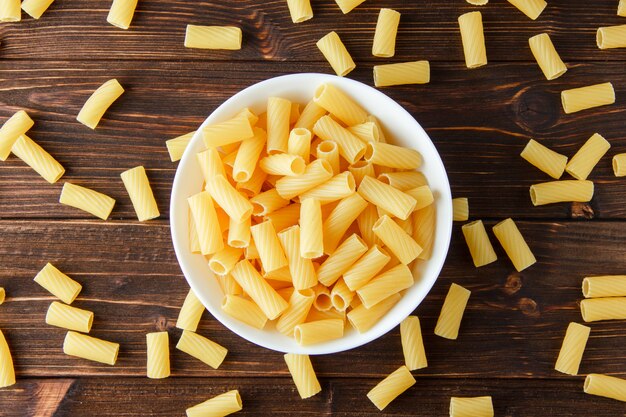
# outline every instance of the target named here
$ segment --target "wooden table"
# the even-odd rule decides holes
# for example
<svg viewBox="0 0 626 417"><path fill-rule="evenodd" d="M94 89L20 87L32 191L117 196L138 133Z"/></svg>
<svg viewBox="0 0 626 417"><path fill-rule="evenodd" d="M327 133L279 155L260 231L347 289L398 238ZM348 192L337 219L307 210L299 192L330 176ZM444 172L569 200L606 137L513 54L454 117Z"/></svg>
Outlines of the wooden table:
<svg viewBox="0 0 626 417"><path fill-rule="evenodd" d="M68 169L64 179L110 194L118 201L109 221L100 221L57 203L63 181L50 186L14 156L0 166L0 285L6 288L9 299L0 308L0 325L13 351L18 384L0 391L0 413L4 416L179 416L185 408L226 390L239 388L245 405L241 415L446 416L451 396L493 395L496 416L626 416L625 404L583 394L583 376L569 377L552 369L568 322L580 320L581 279L588 274L623 274L626 260L626 181L613 176L608 155L591 174L597 190L592 203L531 207L528 186L549 179L517 156L531 136L570 157L594 131L602 134L613 144L609 155L626 151L626 50L599 51L595 43L596 27L626 23L616 15L617 0L553 0L538 20L534 22L503 0L493 0L483 11L489 64L473 71L465 68L456 18L462 13L477 9L460 0L371 0L344 16L332 0L314 0L314 20L292 25L284 0L176 1L141 0L130 30L124 32L105 23L110 0L59 0L39 19L0 25L0 121L23 108L37 121L30 134ZM155 381L145 378L145 333L167 329L174 341L181 334L174 324L188 288L172 250L168 220L169 195L176 165L169 161L164 140L194 130L214 108L242 88L277 75L304 72L332 72L314 43L330 30L337 30L359 66L349 77L371 84L373 64L429 59L433 76L430 85L394 87L383 90L413 114L435 142L448 170L454 195L470 197L471 217L484 219L488 227L509 216L515 219L538 259L538 264L518 274L498 246L498 262L475 270L456 224L446 266L433 290L416 312L422 320L429 367L415 373L418 383L380 414L365 396L368 390L403 362L398 328L362 349L312 359L324 390L313 398L300 401L280 353L259 348L234 335L207 313L198 331L230 349L223 367L214 371L172 347L172 378ZM54 298L31 279L49 261L83 284L84 290L74 305L95 311L94 336L122 343L118 363L112 367L65 356L62 351L64 331L44 324L47 307ZM626 323L617 321L594 323L580 373L598 372L626 377ZM186 23L242 26L245 35L242 51L231 52L191 50L182 47ZM158 220L139 224L118 174L138 164L146 166L163 216ZM569 115L563 113L558 95L562 89L612 80L618 96L616 105ZM473 291L457 342L434 337L433 330L444 296L453 281ZM74 120L86 97L103 82L115 76L126 89L94 132ZM394 59L375 59L369 54L379 7L391 7L403 13ZM556 81L547 82L531 56L527 38L548 31L570 71Z"/></svg>

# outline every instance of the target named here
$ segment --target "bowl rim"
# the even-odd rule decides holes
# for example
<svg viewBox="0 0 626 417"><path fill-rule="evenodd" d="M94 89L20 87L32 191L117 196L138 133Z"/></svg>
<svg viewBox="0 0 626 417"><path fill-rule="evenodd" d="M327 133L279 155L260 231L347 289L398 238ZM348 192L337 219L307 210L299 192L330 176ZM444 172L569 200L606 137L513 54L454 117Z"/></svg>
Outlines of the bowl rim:
<svg viewBox="0 0 626 417"><path fill-rule="evenodd" d="M275 351L316 355L338 353L360 347L381 337L397 326L420 305L439 277L448 254L452 230L452 199L448 175L440 155L431 139L419 123L404 107L381 91L360 81L328 74L316 73L298 73L278 76L255 83L241 90L216 107L197 129L178 164L171 192L169 220L172 240L177 260L187 282L198 298L215 319L238 336L256 345ZM444 211L449 213L443 224L444 230L434 232L437 238L442 240L436 243L441 246L441 252L429 281L420 281L426 289L400 312L395 311L402 305L406 295L395 305L371 328L365 332L361 333L348 344L345 337L320 344L300 347L297 352L263 340L257 340L249 333L242 332L229 322L237 320L222 312L219 306L212 304L196 284L189 266L184 262L182 242L178 242L177 236L181 233L174 219L179 214L175 204L181 198L182 168L191 159L193 144L201 140L201 131L207 124L218 122L225 117L219 114L233 102L257 89L261 89L273 84L281 84L286 81L297 82L311 82L310 77L317 78L316 83L331 82L338 84L351 84L359 88L365 88L389 105L396 106L394 110L412 119L417 135L427 139L422 145L430 148L436 157L431 161L441 173L441 193L438 197L442 200L437 204L443 204ZM401 316L402 320L393 319L381 324L385 318L391 316L394 311L394 316ZM440 207L437 213L437 228L443 226L439 223ZM433 262L432 258L426 262Z"/></svg>

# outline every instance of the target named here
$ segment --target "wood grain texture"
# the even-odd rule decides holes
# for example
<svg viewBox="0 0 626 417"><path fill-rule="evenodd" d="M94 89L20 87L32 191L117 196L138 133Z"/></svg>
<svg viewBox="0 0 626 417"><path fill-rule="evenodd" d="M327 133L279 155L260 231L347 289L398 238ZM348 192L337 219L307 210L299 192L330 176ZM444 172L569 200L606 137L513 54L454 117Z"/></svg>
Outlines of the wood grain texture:
<svg viewBox="0 0 626 417"><path fill-rule="evenodd" d="M0 236L11 244L0 248L0 285L6 288L7 300L1 308L0 325L16 355L15 364L18 377L66 377L96 375L141 376L145 374L145 333L166 330L170 332L172 343L172 374L176 376L262 377L288 375L281 354L257 347L239 338L206 313L197 331L230 349L222 368L213 370L173 348L180 334L174 324L188 288L179 271L171 246L168 225L161 221L142 225L131 222L39 221L1 221ZM448 262L433 290L416 312L421 318L429 366L418 374L450 378L566 378L552 370L569 321L581 321L578 302L582 297L580 287L585 275L622 273L626 257L620 244L626 237L626 224L619 222L519 222L519 227L538 259L538 264L518 274L493 239L500 260L479 270L473 267L459 227L455 228ZM82 284L84 289L73 305L94 311L93 336L121 343L118 365L112 367L66 356L61 352L64 330L44 325L45 312L53 297L33 282L32 278L46 262L50 262ZM363 347L344 353L323 356L316 360L316 368L322 377L362 377L381 378L395 364L403 362L398 328L381 338ZM594 323L580 373L603 372L626 376L621 348L626 341L626 326L620 321ZM452 281L464 286L472 292L457 342L435 337L433 331L444 298Z"/></svg>
<svg viewBox="0 0 626 417"><path fill-rule="evenodd" d="M463 63L434 63L432 84L389 88L382 90L399 102L425 127L441 154L449 174L454 196L469 196L471 217L562 218L626 218L624 179L614 177L611 168L611 155L626 151L622 120L626 117L626 79L622 63L578 63L563 78L547 83L534 63L496 63L475 71L465 69ZM72 181L108 194L118 200L111 217L118 219L134 219L135 213L118 174L140 163L146 167L163 218L167 218L170 192L176 165L170 162L164 144L165 140L195 129L217 106L240 89L267 78L292 72L329 72L324 64L291 64L288 68L275 63L214 63L208 69L205 63L120 62L53 62L9 61L0 68L0 122L22 107L37 121L30 135L62 163L68 171L60 183L50 186L14 156L0 166L0 217L5 218L88 218L88 214L57 204L62 181ZM559 204L533 208L528 193L529 185L551 179L518 156L530 137L571 157L593 132L599 132L611 142L612 148L589 177L597 184L594 200L586 205ZM562 111L559 96L561 90L608 80L614 82L617 92L617 104L566 116ZM94 132L75 121L75 116L91 91L114 75L128 91L109 110ZM354 78L371 84L371 63L355 71Z"/></svg>
<svg viewBox="0 0 626 417"><path fill-rule="evenodd" d="M96 59L117 60L124 59L218 61L258 60L299 61L322 61L323 57L315 47L315 42L332 30L338 31L348 49L357 61L371 56L371 45L380 7L394 8L402 14L398 34L395 60L428 59L432 61L463 61L463 56L457 19L460 14L477 9L462 1L427 0L416 3L387 0L366 2L347 15L343 15L333 0L317 0L313 2L314 19L300 24L292 25L285 0L273 0L261 3L253 0L231 2L180 0L167 2L148 0L140 1L129 31L120 30L106 23L110 0L66 0L52 5L39 21L26 18L21 22L3 25L0 29L0 37L4 40L0 50L4 59L64 59L87 60ZM565 62L588 60L626 60L626 51L600 51L595 44L595 33L598 26L624 24L616 14L617 0L594 0L592 9L586 2L552 1L537 21L532 21L507 2L496 2L480 9L483 14L488 57L490 62L533 61L527 39L541 32L548 32ZM241 26L244 33L242 51L212 51L192 50L183 47L186 24Z"/></svg>

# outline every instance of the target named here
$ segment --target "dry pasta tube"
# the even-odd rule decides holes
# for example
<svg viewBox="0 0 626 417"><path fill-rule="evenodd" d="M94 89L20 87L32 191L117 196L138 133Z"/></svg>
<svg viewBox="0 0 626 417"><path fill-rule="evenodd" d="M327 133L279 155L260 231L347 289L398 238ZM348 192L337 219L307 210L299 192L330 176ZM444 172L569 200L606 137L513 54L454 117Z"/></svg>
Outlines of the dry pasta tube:
<svg viewBox="0 0 626 417"><path fill-rule="evenodd" d="M287 309L288 303L282 298L276 292L264 279L247 259L239 261L231 273L233 277L246 293L261 309L266 316L271 320L275 319Z"/></svg>
<svg viewBox="0 0 626 417"><path fill-rule="evenodd" d="M112 4L107 17L107 22L114 26L118 27L122 29L129 29L137 4L138 0L113 0Z"/></svg>
<svg viewBox="0 0 626 417"><path fill-rule="evenodd" d="M352 58L336 32L332 31L319 40L316 44L318 48L322 53L333 69L338 76L344 76L351 72L356 66Z"/></svg>
<svg viewBox="0 0 626 417"><path fill-rule="evenodd" d="M422 335L419 318L416 316L409 316L404 320L402 321L400 326L401 340L405 364L410 371L421 369L428 366L427 360L424 347Z"/></svg>
<svg viewBox="0 0 626 417"><path fill-rule="evenodd" d="M237 282L228 273L227 275L221 276L218 275L215 277L224 295L240 295L244 292Z"/></svg>
<svg viewBox="0 0 626 417"><path fill-rule="evenodd" d="M367 161L375 165L393 168L410 170L419 168L422 164L422 155L416 150L394 145L378 142L369 142L364 156Z"/></svg>
<svg viewBox="0 0 626 417"><path fill-rule="evenodd" d="M413 215L413 231L412 238L418 243L422 249L422 251L418 257L418 259L427 260L431 257L434 245L436 222L436 212L435 205L432 204L422 209L417 211Z"/></svg>
<svg viewBox="0 0 626 417"><path fill-rule="evenodd" d="M364 333L370 329L386 314L390 311L401 298L400 294L393 294L393 295L382 301L369 309L365 308L365 306L361 304L351 310L346 316L353 327L360 333Z"/></svg>
<svg viewBox="0 0 626 417"><path fill-rule="evenodd" d="M339 148L339 153L348 163L353 164L359 160L365 153L366 149L366 144L355 135L341 125L330 116L322 116L315 124L312 131L323 140L336 142Z"/></svg>
<svg viewBox="0 0 626 417"><path fill-rule="evenodd" d="M548 34L547 33L543 33L532 37L529 40L530 48L539 66L547 80L553 80L564 74L568 70L558 54Z"/></svg>
<svg viewBox="0 0 626 417"><path fill-rule="evenodd" d="M34 125L33 121L25 111L21 110L14 114L4 123L0 129L0 160L5 161L11 152L13 146L19 137L23 135Z"/></svg>
<svg viewBox="0 0 626 417"><path fill-rule="evenodd" d="M388 215L384 215L373 225L373 230L377 237L386 245L387 249L395 255L403 264L407 265L419 256L422 250L418 243L408 234L393 220Z"/></svg>
<svg viewBox="0 0 626 417"><path fill-rule="evenodd" d="M349 165L348 169L354 177L355 181L355 185L358 187L363 179L363 178L367 176L371 177L375 177L375 172L373 164L365 161L357 161L355 164Z"/></svg>
<svg viewBox="0 0 626 417"><path fill-rule="evenodd" d="M336 282L342 274L348 270L367 250L367 246L357 234L353 234L339 245L335 251L321 264L317 271L318 281L325 286L330 286Z"/></svg>
<svg viewBox="0 0 626 417"><path fill-rule="evenodd" d="M275 97L269 97L267 103L267 153L270 155L287 152L290 120L290 116L292 105L290 101L283 98ZM295 175L293 174L284 174L280 173L277 175Z"/></svg>
<svg viewBox="0 0 626 417"><path fill-rule="evenodd" d="M406 220L416 207L417 202L414 198L399 190L372 177L364 177L358 189L358 193L367 201L401 219Z"/></svg>
<svg viewBox="0 0 626 417"><path fill-rule="evenodd" d="M115 200L107 195L103 194L87 188L66 182L63 187L59 201L62 204L70 206L87 212L103 220L107 220L115 204Z"/></svg>
<svg viewBox="0 0 626 417"><path fill-rule="evenodd" d="M414 84L426 84L430 82L430 66L429 61L423 60L392 64L377 65L373 67L373 76L375 87L383 87L399 85Z"/></svg>
<svg viewBox="0 0 626 417"><path fill-rule="evenodd" d="M301 232L300 235L300 256L306 259L313 259L322 256L324 252L324 241L321 205L318 199L309 198L301 202L300 217Z"/></svg>
<svg viewBox="0 0 626 417"><path fill-rule="evenodd" d="M168 150L168 153L172 162L179 161L182 157L188 145L195 133L195 131L188 133L166 141L166 146Z"/></svg>
<svg viewBox="0 0 626 417"><path fill-rule="evenodd" d="M626 25L619 25L617 26L601 27L597 29L596 39L597 45L600 49L621 48L626 47Z"/></svg>
<svg viewBox="0 0 626 417"><path fill-rule="evenodd" d="M309 288L309 289L293 291L289 298L289 306L283 313L276 323L276 329L285 335L292 336L294 332L294 328L298 325L304 322L314 302L315 294L313 290Z"/></svg>
<svg viewBox="0 0 626 417"><path fill-rule="evenodd" d="M469 217L469 207L468 198L455 198L452 200L453 206L453 221L467 221Z"/></svg>
<svg viewBox="0 0 626 417"><path fill-rule="evenodd" d="M194 292L190 289L186 297L179 313L176 325L177 328L185 330L196 331L200 320L205 308Z"/></svg>
<svg viewBox="0 0 626 417"><path fill-rule="evenodd" d="M356 220L362 211L366 208L368 204L357 192L340 201L323 223L323 251L327 254L332 254L347 231L352 223Z"/></svg>
<svg viewBox="0 0 626 417"><path fill-rule="evenodd" d="M584 392L588 394L614 399L619 401L626 402L626 380L606 375L596 374L588 374L584 383Z"/></svg>
<svg viewBox="0 0 626 417"><path fill-rule="evenodd" d="M405 193L410 196L414 198L417 202L414 211L420 210L430 205L434 202L434 196L432 193L432 191L428 185L423 185L410 190L406 190ZM410 220L409 218L405 220Z"/></svg>
<svg viewBox="0 0 626 417"><path fill-rule="evenodd" d="M537 168L553 178L558 179L561 177L566 167L568 158L565 156L551 150L533 139L530 139L520 155L524 159Z"/></svg>
<svg viewBox="0 0 626 417"><path fill-rule="evenodd" d="M20 0L4 0L0 2L0 22L15 22L21 20L21 7Z"/></svg>
<svg viewBox="0 0 626 417"><path fill-rule="evenodd" d="M374 405L381 411L387 407L392 401L416 383L416 381L406 366L402 366L378 383L373 389L368 392L367 396Z"/></svg>
<svg viewBox="0 0 626 417"><path fill-rule="evenodd" d="M6 292L4 288L2 287L0 287L0 304L1 306L4 302L6 297Z"/></svg>
<svg viewBox="0 0 626 417"><path fill-rule="evenodd" d="M622 17L626 17L626 0L620 0L618 5L617 14L617 15Z"/></svg>
<svg viewBox="0 0 626 417"><path fill-rule="evenodd" d="M35 276L34 281L66 304L71 304L76 298L82 289L81 285L63 273L51 264L47 263L45 267Z"/></svg>
<svg viewBox="0 0 626 417"><path fill-rule="evenodd" d="M481 6L488 4L488 1L490 0L466 0L469 4Z"/></svg>
<svg viewBox="0 0 626 417"><path fill-rule="evenodd" d="M357 291L358 296L366 308L371 308L388 297L412 286L414 282L413 276L410 270L406 265L400 264L382 273L371 280Z"/></svg>
<svg viewBox="0 0 626 417"><path fill-rule="evenodd" d="M34 19L39 19L43 14L47 10L54 0L24 0L22 3L21 8Z"/></svg>
<svg viewBox="0 0 626 417"><path fill-rule="evenodd" d="M487 57L483 30L482 15L479 11L462 14L458 19L467 69L468 68L473 69L487 64Z"/></svg>
<svg viewBox="0 0 626 417"><path fill-rule="evenodd" d="M321 107L337 118L348 126L353 126L367 121L367 112L351 97L335 85L331 83L322 83L315 91L313 100L315 104ZM318 119L324 115L322 114Z"/></svg>
<svg viewBox="0 0 626 417"><path fill-rule="evenodd" d="M55 183L62 177L65 172L64 167L39 145L26 135L21 135L16 141L13 146L12 151L15 155L32 168L49 183Z"/></svg>
<svg viewBox="0 0 626 417"><path fill-rule="evenodd" d="M222 250L214 254L211 258L208 263L209 267L215 274L223 276L229 273L242 256L243 252L243 248L237 248L226 246Z"/></svg>
<svg viewBox="0 0 626 417"><path fill-rule="evenodd" d="M294 329L294 337L297 343L301 345L309 345L321 343L341 338L343 336L344 328L344 320L340 319L329 319L325 320L312 321L296 325Z"/></svg>
<svg viewBox="0 0 626 417"><path fill-rule="evenodd" d="M586 180L588 176L599 161L606 153L610 148L610 143L600 135L596 133L594 133L569 161L565 169L570 175L579 180Z"/></svg>
<svg viewBox="0 0 626 417"><path fill-rule="evenodd" d="M378 126L373 122L368 121L363 123L348 127L348 130L355 135L360 139L366 142L380 142L380 134Z"/></svg>
<svg viewBox="0 0 626 417"><path fill-rule="evenodd" d="M536 20L543 11L547 5L546 0L506 0L521 11L532 20Z"/></svg>
<svg viewBox="0 0 626 417"><path fill-rule="evenodd" d="M611 276L604 276L584 277L582 284L582 291L585 298L614 297L619 297L626 296L626 275L615 275Z"/></svg>
<svg viewBox="0 0 626 417"><path fill-rule="evenodd" d="M368 251L343 274L343 279L347 287L352 291L356 291L365 285L381 271L385 265L389 262L391 258L385 250L374 244Z"/></svg>
<svg viewBox="0 0 626 417"><path fill-rule="evenodd" d="M313 287L317 284L317 278L312 261L301 256L301 233L300 226L296 225L288 228L279 233L278 236L288 261L289 269L293 282L294 289L301 290Z"/></svg>
<svg viewBox="0 0 626 417"><path fill-rule="evenodd" d="M348 197L355 192L356 184L353 174L349 171L345 171L337 175L336 175L324 183L300 195L299 197L301 201L310 198L315 198L322 204L330 203Z"/></svg>
<svg viewBox="0 0 626 417"><path fill-rule="evenodd" d="M155 332L146 334L147 352L147 377L153 379L160 379L170 377L169 335L168 337L168 332L164 331L162 332Z"/></svg>
<svg viewBox="0 0 626 417"><path fill-rule="evenodd" d="M207 190L215 201L228 215L232 219L237 222L242 222L252 215L253 207L249 200L240 194L230 183L224 176L217 176L207 183Z"/></svg>
<svg viewBox="0 0 626 417"><path fill-rule="evenodd" d="M434 333L439 336L448 339L456 340L457 339L462 318L471 293L470 291L454 283L450 287L449 291L446 297L440 313Z"/></svg>
<svg viewBox="0 0 626 417"><path fill-rule="evenodd" d="M333 174L332 168L327 160L315 160L306 167L305 171L302 175L294 176L286 176L276 181L275 187L281 197L288 199L292 199L327 181L332 178Z"/></svg>
<svg viewBox="0 0 626 417"><path fill-rule="evenodd" d="M348 288L344 280L345 279L339 279L333 287L330 295L332 304L334 308L338 311L345 311L350 305L355 294L353 291Z"/></svg>
<svg viewBox="0 0 626 417"><path fill-rule="evenodd" d="M482 397L451 397L450 406L450 417L494 417L494 411L491 396L484 396Z"/></svg>
<svg viewBox="0 0 626 417"><path fill-rule="evenodd" d="M387 172L378 176L378 180L395 188L403 191L416 188L421 186L428 185L428 183L423 173L416 171L402 171L398 172Z"/></svg>
<svg viewBox="0 0 626 417"><path fill-rule="evenodd" d="M176 349L180 350L201 361L213 368L216 369L220 366L227 354L227 349L216 343L200 335L188 330L184 330L176 346Z"/></svg>
<svg viewBox="0 0 626 417"><path fill-rule="evenodd" d="M245 139L252 138L258 131L255 132L249 118L240 115L219 123L212 124L205 127L202 131L204 143L209 148L213 148L220 147L241 141Z"/></svg>
<svg viewBox="0 0 626 417"><path fill-rule="evenodd" d="M335 0L335 1L341 10L343 14L347 14L348 13L365 1L366 0Z"/></svg>
<svg viewBox="0 0 626 417"><path fill-rule="evenodd" d="M308 129L304 128L295 128L291 130L289 137L287 149L288 149L288 154L295 155L302 157L305 162L305 164L309 164L310 160L311 152L311 142L312 134Z"/></svg>
<svg viewBox="0 0 626 417"><path fill-rule="evenodd" d="M194 221L199 240L202 255L209 255L220 251L224 247L221 230L213 201L210 195L206 190L193 196L188 198L188 202Z"/></svg>
<svg viewBox="0 0 626 417"><path fill-rule="evenodd" d="M239 183L244 183L251 180L253 173L257 167L257 163L266 143L266 135L265 131L255 126L253 130L254 135L250 138L243 140L238 150L233 166L233 179Z"/></svg>
<svg viewBox="0 0 626 417"><path fill-rule="evenodd" d="M512 262L516 270L519 272L536 263L536 259L519 230L514 221L510 218L509 218L494 225L492 229L494 234L502 246Z"/></svg>
<svg viewBox="0 0 626 417"><path fill-rule="evenodd" d="M231 26L202 26L187 24L186 33L184 42L184 46L188 48L212 49L237 50L241 49L242 39L242 32L240 28Z"/></svg>
<svg viewBox="0 0 626 417"><path fill-rule="evenodd" d="M393 57L395 54L395 48L396 38L400 17L400 13L392 9L382 8L379 13L374 38L372 49L372 55L378 57Z"/></svg>
<svg viewBox="0 0 626 417"><path fill-rule="evenodd" d="M67 329L85 333L89 333L92 325L94 316L93 312L66 305L55 301L56 302L51 303L48 309L45 320L46 324Z"/></svg>
<svg viewBox="0 0 626 417"><path fill-rule="evenodd" d="M490 241L482 221L478 220L461 226L469 250L476 268L492 263L497 260L497 256Z"/></svg>
<svg viewBox="0 0 626 417"><path fill-rule="evenodd" d="M214 178L214 177L219 175L226 176L226 172L218 150L214 148L210 148L202 152L195 154L204 178L206 184Z"/></svg>
<svg viewBox="0 0 626 417"><path fill-rule="evenodd" d="M328 140L325 140L318 144L316 148L316 159L324 159L328 161L332 168L334 175L338 175L340 171L340 165L339 148L336 142Z"/></svg>
<svg viewBox="0 0 626 417"><path fill-rule="evenodd" d="M208 416L223 417L242 410L242 401L239 392L236 390L232 390L212 398L204 402L191 407L186 410L186 417L206 417Z"/></svg>
<svg viewBox="0 0 626 417"><path fill-rule="evenodd" d="M322 390L315 373L308 355L302 355L289 353L284 355L284 359L295 384L299 394L302 399L309 398L315 395Z"/></svg>
<svg viewBox="0 0 626 417"><path fill-rule="evenodd" d="M125 187L130 197L139 221L144 221L156 218L160 216L156 201L145 170L144 166L138 166L122 173L121 177Z"/></svg>
<svg viewBox="0 0 626 417"><path fill-rule="evenodd" d="M565 113L568 114L592 108L615 103L615 92L613 86L610 82L599 84L561 91L561 101Z"/></svg>
<svg viewBox="0 0 626 417"><path fill-rule="evenodd" d="M11 354L6 340L4 335L0 329L0 388L4 388L15 384L16 382L13 362Z"/></svg>
<svg viewBox="0 0 626 417"><path fill-rule="evenodd" d="M221 303L222 310L232 317L253 327L259 329L263 329L268 319L261 309L253 302L236 295L226 295Z"/></svg>
<svg viewBox="0 0 626 417"><path fill-rule="evenodd" d="M253 215L258 216L264 216L289 205L290 201L282 198L278 193L275 188L269 190L256 195L250 199L253 209Z"/></svg>
<svg viewBox="0 0 626 417"><path fill-rule="evenodd" d="M556 362L555 369L560 372L571 375L577 375L591 329L587 326L586 326L571 322L568 326L565 337Z"/></svg>
<svg viewBox="0 0 626 417"><path fill-rule="evenodd" d="M311 7L310 0L287 0L287 3L292 21L294 23L300 23L313 18L313 12Z"/></svg>
<svg viewBox="0 0 626 417"><path fill-rule="evenodd" d="M124 93L124 90L116 79L111 79L100 86L89 98L85 103L77 116L77 120L81 123L92 129L96 128L107 109Z"/></svg>
<svg viewBox="0 0 626 417"><path fill-rule="evenodd" d="M626 176L626 153L621 153L623 154L618 154L613 157L612 161L612 165L615 177L621 177Z"/></svg>
<svg viewBox="0 0 626 417"><path fill-rule="evenodd" d="M555 181L535 184L530 187L530 197L533 204L535 206L561 202L589 202L593 198L594 190L594 185L592 181L565 180L563 181Z"/></svg>
<svg viewBox="0 0 626 417"><path fill-rule="evenodd" d="M316 121L320 118L326 114L326 110L315 102L315 100L311 100L305 107L301 113L293 128L295 129L302 128L306 129L311 131Z"/></svg>
<svg viewBox="0 0 626 417"><path fill-rule="evenodd" d="M606 298L601 298L585 299L581 301L580 306L582 317L585 322L591 322L605 320L621 320L626 319L626 297L610 297Z"/></svg>
<svg viewBox="0 0 626 417"><path fill-rule="evenodd" d="M68 355L106 364L111 365L115 365L119 351L120 344L99 339L72 331L68 331L64 340L63 348L63 352Z"/></svg>
<svg viewBox="0 0 626 417"><path fill-rule="evenodd" d="M271 272L287 266L288 264L276 232L271 221L265 221L265 222L251 226L251 233L256 247L260 257L263 268L267 272Z"/></svg>

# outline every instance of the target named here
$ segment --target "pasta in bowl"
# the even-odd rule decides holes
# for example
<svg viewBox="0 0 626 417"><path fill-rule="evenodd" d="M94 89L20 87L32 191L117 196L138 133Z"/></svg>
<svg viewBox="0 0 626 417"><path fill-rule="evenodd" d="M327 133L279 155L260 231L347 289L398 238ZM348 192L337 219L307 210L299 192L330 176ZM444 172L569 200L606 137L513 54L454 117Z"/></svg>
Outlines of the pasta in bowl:
<svg viewBox="0 0 626 417"><path fill-rule="evenodd" d="M323 354L343 351L371 342L396 326L420 304L440 274L449 246L452 221L452 200L445 168L431 140L412 116L393 100L373 88L353 80L322 74L295 74L273 78L244 89L219 106L198 129L184 153L174 180L171 202L171 232L178 261L191 288L210 313L232 331L255 344L278 351L305 354Z"/></svg>

